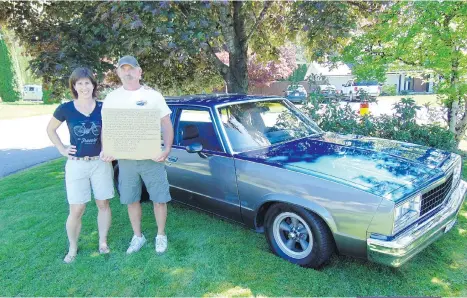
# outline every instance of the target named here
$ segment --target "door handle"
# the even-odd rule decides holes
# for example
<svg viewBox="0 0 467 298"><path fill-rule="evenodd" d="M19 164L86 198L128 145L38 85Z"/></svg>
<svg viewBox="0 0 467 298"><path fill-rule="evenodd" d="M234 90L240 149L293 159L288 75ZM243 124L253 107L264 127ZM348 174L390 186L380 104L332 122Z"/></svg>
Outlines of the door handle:
<svg viewBox="0 0 467 298"><path fill-rule="evenodd" d="M177 162L178 158L178 157L173 156L169 156L167 159L168 162L172 163Z"/></svg>

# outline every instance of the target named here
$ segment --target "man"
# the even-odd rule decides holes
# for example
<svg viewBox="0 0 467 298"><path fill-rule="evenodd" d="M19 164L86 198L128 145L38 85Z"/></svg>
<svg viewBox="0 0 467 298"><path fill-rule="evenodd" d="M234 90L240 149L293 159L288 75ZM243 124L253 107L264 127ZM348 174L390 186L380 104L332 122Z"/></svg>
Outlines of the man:
<svg viewBox="0 0 467 298"><path fill-rule="evenodd" d="M165 233L165 227L167 215L167 202L171 200L164 162L170 153L174 134L170 116L171 111L167 105L164 98L159 92L143 87L140 82L142 71L136 58L131 56L124 56L118 61L117 74L122 82L122 86L108 94L104 101L103 109L108 108L135 108L142 103L149 108L158 109L160 113L164 147L163 153L151 160L119 160L119 187L121 203L127 205L130 220L134 234L127 252L129 254L139 251L145 243L146 239L141 230L141 218L142 214L140 201L142 189L142 180L145 184L153 204L154 213L157 225L157 235L155 239L155 247L156 253L161 254L167 250L167 237ZM103 156L104 161L112 160L112 157Z"/></svg>

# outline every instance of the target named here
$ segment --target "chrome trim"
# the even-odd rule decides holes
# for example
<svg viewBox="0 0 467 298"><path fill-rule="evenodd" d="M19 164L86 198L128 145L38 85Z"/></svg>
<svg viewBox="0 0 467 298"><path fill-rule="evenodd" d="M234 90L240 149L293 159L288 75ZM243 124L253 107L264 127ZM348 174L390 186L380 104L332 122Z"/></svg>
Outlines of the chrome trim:
<svg viewBox="0 0 467 298"><path fill-rule="evenodd" d="M457 215L464 201L465 194L467 190L467 182L460 180L459 184L452 192L447 203L441 211L425 222L406 231L393 240L384 240L372 238L367 238L367 256L369 260L379 263L394 267L399 267L417 254L430 244L443 235L447 226L453 223L457 219Z"/></svg>
<svg viewBox="0 0 467 298"><path fill-rule="evenodd" d="M241 100L237 101L233 101L225 103L222 103L215 105L212 106L216 108L219 107L229 106L231 105L240 104L249 102L268 101L278 100L283 100L286 98L282 97L267 97L265 98L260 98Z"/></svg>
<svg viewBox="0 0 467 298"><path fill-rule="evenodd" d="M446 182L449 176L452 174L456 164L457 160L451 163L451 164L445 172L445 175L441 178L432 184L427 186L424 188L420 190L420 191L422 195L428 192Z"/></svg>
<svg viewBox="0 0 467 298"><path fill-rule="evenodd" d="M213 108L216 114L217 120L220 122L221 126L220 128L222 132L222 134L225 138L227 142L227 144L228 150L231 155L233 155L236 153L232 148L232 146L229 138L228 137L224 126L218 110L217 106L216 104Z"/></svg>
<svg viewBox="0 0 467 298"><path fill-rule="evenodd" d="M221 143L223 151L226 153L228 153L226 149L227 149L222 138L218 127L217 122L215 118L215 116L212 111L213 110L209 108L210 115L212 119L211 119L217 134L217 136Z"/></svg>

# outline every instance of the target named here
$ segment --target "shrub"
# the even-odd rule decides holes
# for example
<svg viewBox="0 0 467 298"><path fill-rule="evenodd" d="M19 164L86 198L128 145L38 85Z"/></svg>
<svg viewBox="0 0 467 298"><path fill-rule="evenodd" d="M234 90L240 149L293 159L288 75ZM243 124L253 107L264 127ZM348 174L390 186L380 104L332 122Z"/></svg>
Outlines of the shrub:
<svg viewBox="0 0 467 298"><path fill-rule="evenodd" d="M0 97L1 101L8 102L12 102L20 100L20 94L14 89L17 87L15 78L15 74L8 49L4 40L0 38Z"/></svg>
<svg viewBox="0 0 467 298"><path fill-rule="evenodd" d="M382 86L381 95L386 96L396 96L397 94L397 92L396 85L384 85Z"/></svg>
<svg viewBox="0 0 467 298"><path fill-rule="evenodd" d="M408 95L409 93L409 91L407 90L402 90L401 92L400 90L400 95Z"/></svg>
<svg viewBox="0 0 467 298"><path fill-rule="evenodd" d="M371 114L363 116L354 111L348 103L342 107L338 104L329 103L327 104L322 104L312 101L307 105L303 106L302 110L309 116L324 130L344 134L354 134L395 140L413 143L450 151L455 151L457 147L454 137L454 134L437 124L433 124L425 125L416 123L416 111L421 108L416 105L414 100L410 98L402 98L401 101L394 104L394 113L391 115L384 114L380 116L376 117Z"/></svg>

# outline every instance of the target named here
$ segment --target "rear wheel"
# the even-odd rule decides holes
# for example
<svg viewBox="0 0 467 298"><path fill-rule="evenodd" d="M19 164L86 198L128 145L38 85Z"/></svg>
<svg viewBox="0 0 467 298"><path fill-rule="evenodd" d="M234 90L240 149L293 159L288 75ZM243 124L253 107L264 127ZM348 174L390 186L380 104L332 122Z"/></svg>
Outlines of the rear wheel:
<svg viewBox="0 0 467 298"><path fill-rule="evenodd" d="M271 250L277 255L293 263L306 267L319 268L324 262L328 261L334 250L334 245L332 236L325 222L317 215L301 207L284 204L275 204L268 210L265 220L265 233Z"/></svg>

